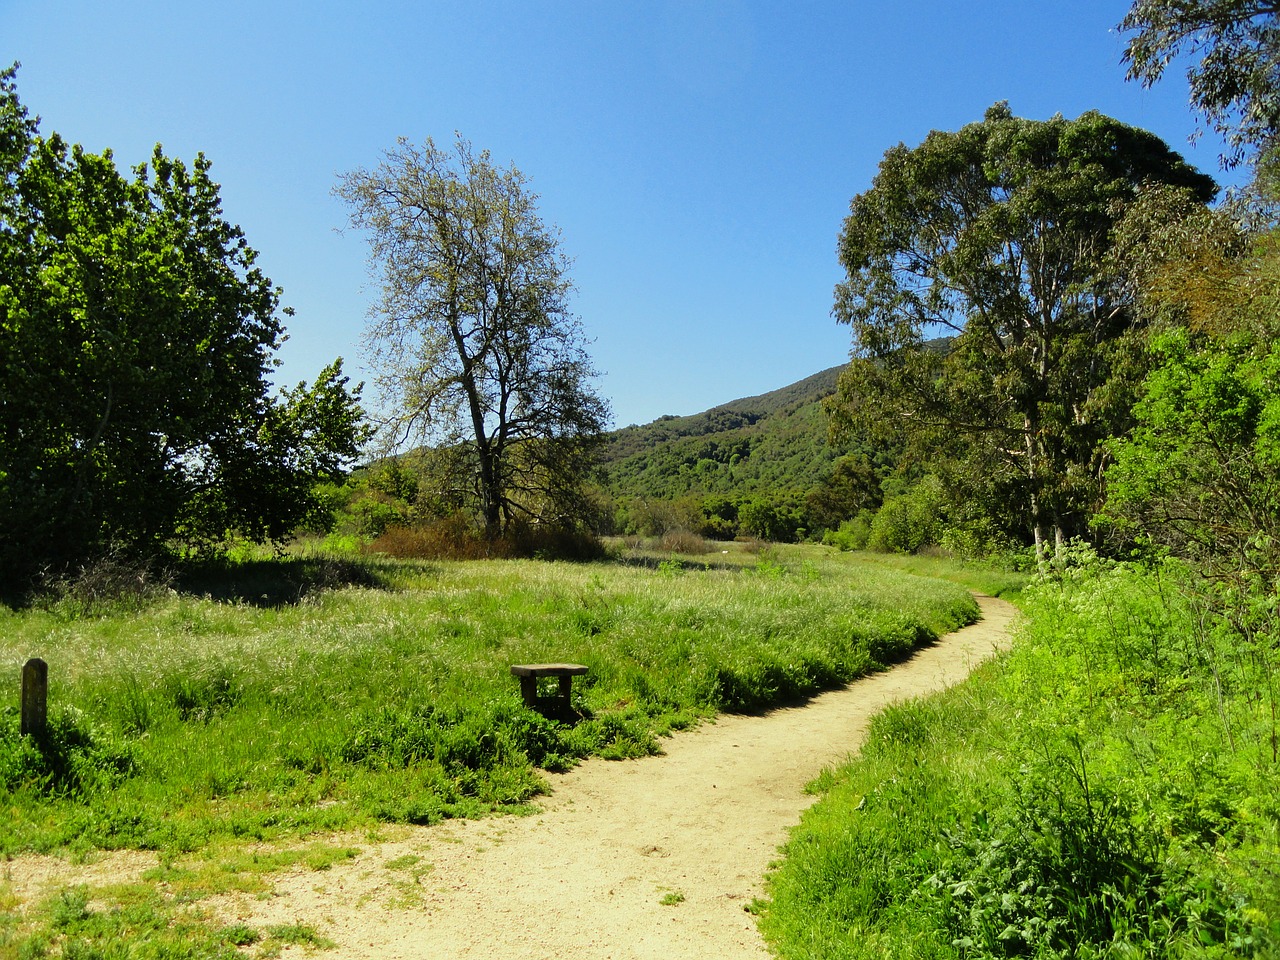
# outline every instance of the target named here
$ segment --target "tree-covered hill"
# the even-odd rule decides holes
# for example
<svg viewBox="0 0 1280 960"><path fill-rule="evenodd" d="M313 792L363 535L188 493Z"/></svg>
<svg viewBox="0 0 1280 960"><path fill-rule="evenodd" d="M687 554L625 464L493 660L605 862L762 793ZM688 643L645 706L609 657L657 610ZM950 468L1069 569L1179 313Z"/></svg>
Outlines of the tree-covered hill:
<svg viewBox="0 0 1280 960"><path fill-rule="evenodd" d="M834 462L850 451L849 446L830 446L822 401L834 392L841 365L766 394L734 400L697 414L681 417L665 416L643 426L632 425L608 434L602 458L610 492L617 498L636 496L670 500L691 494L741 494L807 490L831 472Z"/></svg>

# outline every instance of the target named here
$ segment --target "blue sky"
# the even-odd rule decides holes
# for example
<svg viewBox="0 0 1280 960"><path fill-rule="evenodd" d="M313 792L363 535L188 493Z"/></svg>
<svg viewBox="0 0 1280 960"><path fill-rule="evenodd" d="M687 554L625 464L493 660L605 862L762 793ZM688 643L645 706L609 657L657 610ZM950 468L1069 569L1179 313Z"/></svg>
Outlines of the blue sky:
<svg viewBox="0 0 1280 960"><path fill-rule="evenodd" d="M18 93L43 126L95 151L111 147L122 166L146 160L155 142L188 161L199 150L211 158L228 219L240 224L296 315L290 322L279 381L309 380L339 354L357 380L369 377L359 348L371 291L364 239L344 227L346 211L330 192L340 172L373 164L398 136L449 144L455 131L528 175L544 219L559 226L577 290L573 308L581 317L619 427L775 389L848 359L849 333L830 318L832 289L840 277L835 241L851 197L868 188L885 149L979 119L994 101L1007 99L1016 115L1038 118L1095 109L1158 133L1205 171L1218 175L1216 139L1187 144L1196 124L1177 73L1150 92L1124 80L1117 23L1129 8L1123 0L759 2L755 0L609 0L348 2L0 0L0 61L21 60Z"/></svg>

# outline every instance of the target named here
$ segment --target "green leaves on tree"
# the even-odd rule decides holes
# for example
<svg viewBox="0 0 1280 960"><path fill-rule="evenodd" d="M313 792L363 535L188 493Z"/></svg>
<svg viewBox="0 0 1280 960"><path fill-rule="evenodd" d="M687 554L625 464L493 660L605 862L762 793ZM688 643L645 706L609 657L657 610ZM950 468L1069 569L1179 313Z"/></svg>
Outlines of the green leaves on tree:
<svg viewBox="0 0 1280 960"><path fill-rule="evenodd" d="M350 390L337 362L314 384L272 397L269 377L283 334L278 290L261 272L241 230L223 219L218 188L202 154L190 166L155 149L151 162L124 176L109 153L92 154L56 135L41 137L17 98L14 67L0 74L0 537L0 555L11 572L77 563L105 549L150 552L174 542L202 548L234 535L281 537L316 510L311 486L353 458L363 437L357 389Z"/></svg>
<svg viewBox="0 0 1280 960"><path fill-rule="evenodd" d="M837 435L904 436L917 457L1019 537L1033 536L1039 546L1082 532L1100 496L1101 441L1124 424L1135 318L1128 298L1109 270L1106 256L1115 219L1146 183L1169 183L1186 188L1201 201L1213 197L1213 181L1191 168L1159 138L1092 111L1071 120L1034 121L1013 117L1006 104L996 104L982 121L953 132L933 132L917 147L896 146L887 152L871 188L853 199L838 247L848 278L836 288L834 315L853 330L854 358L829 409Z"/></svg>
<svg viewBox="0 0 1280 960"><path fill-rule="evenodd" d="M491 537L503 534L515 523L544 522L573 527L589 510L583 488L610 411L590 384L594 376L580 322L569 310L568 260L560 250L556 233L542 223L523 174L513 167L501 169L459 137L451 154L428 140L420 147L401 139L376 168L354 170L341 178L335 192L351 206L351 224L369 234L371 269L383 288L365 335L379 386L390 409L385 421L388 443L394 447L410 440L436 445L444 501L463 500Z"/></svg>

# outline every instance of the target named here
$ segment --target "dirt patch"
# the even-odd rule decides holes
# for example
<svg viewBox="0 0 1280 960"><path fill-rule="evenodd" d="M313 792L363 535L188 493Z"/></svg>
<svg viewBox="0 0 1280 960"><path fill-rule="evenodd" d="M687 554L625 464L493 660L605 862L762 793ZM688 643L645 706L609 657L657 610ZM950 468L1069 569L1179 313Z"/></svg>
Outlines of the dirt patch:
<svg viewBox="0 0 1280 960"><path fill-rule="evenodd" d="M727 716L664 742L662 756L626 762L591 761L555 777L540 813L523 818L452 822L429 828L396 830L384 842L341 838L363 850L359 857L324 870L300 870L274 876L275 894L265 899L243 896L204 902L221 918L254 926L307 923L338 945L335 954L352 958L573 958L577 960L701 960L706 957L769 957L747 906L763 892L762 878L811 798L802 788L825 768L857 751L871 717L889 703L930 693L962 680L976 663L1007 645L1014 608L1004 601L980 596L983 621L949 635L890 670L813 699L800 707L776 710L762 716ZM5 865L15 893L24 901L52 885L88 881L83 868L32 856ZM88 869L119 881L155 864L155 859L129 854L105 858ZM286 947L282 955L302 954L301 948Z"/></svg>

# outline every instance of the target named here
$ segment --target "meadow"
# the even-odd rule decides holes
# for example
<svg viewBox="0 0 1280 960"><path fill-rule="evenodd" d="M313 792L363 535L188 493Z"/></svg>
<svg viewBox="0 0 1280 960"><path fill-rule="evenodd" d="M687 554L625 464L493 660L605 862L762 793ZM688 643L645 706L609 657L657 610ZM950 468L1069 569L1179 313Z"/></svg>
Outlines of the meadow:
<svg viewBox="0 0 1280 960"><path fill-rule="evenodd" d="M0 852L138 848L174 855L224 841L268 839L521 810L546 786L542 771L564 770L586 756L625 758L658 751L661 736L723 711L754 711L814 693L880 667L976 615L966 590L813 547L691 557L623 555L602 562L346 560L338 575L313 577L293 592L271 578L281 567L251 558L137 599L104 603L72 596L33 609L0 611L0 648L9 667L9 703L0 709ZM559 724L524 707L509 669L511 663L577 661L590 669L573 687L578 724ZM18 678L22 663L37 655L49 664L50 732L41 746L18 735Z"/></svg>

